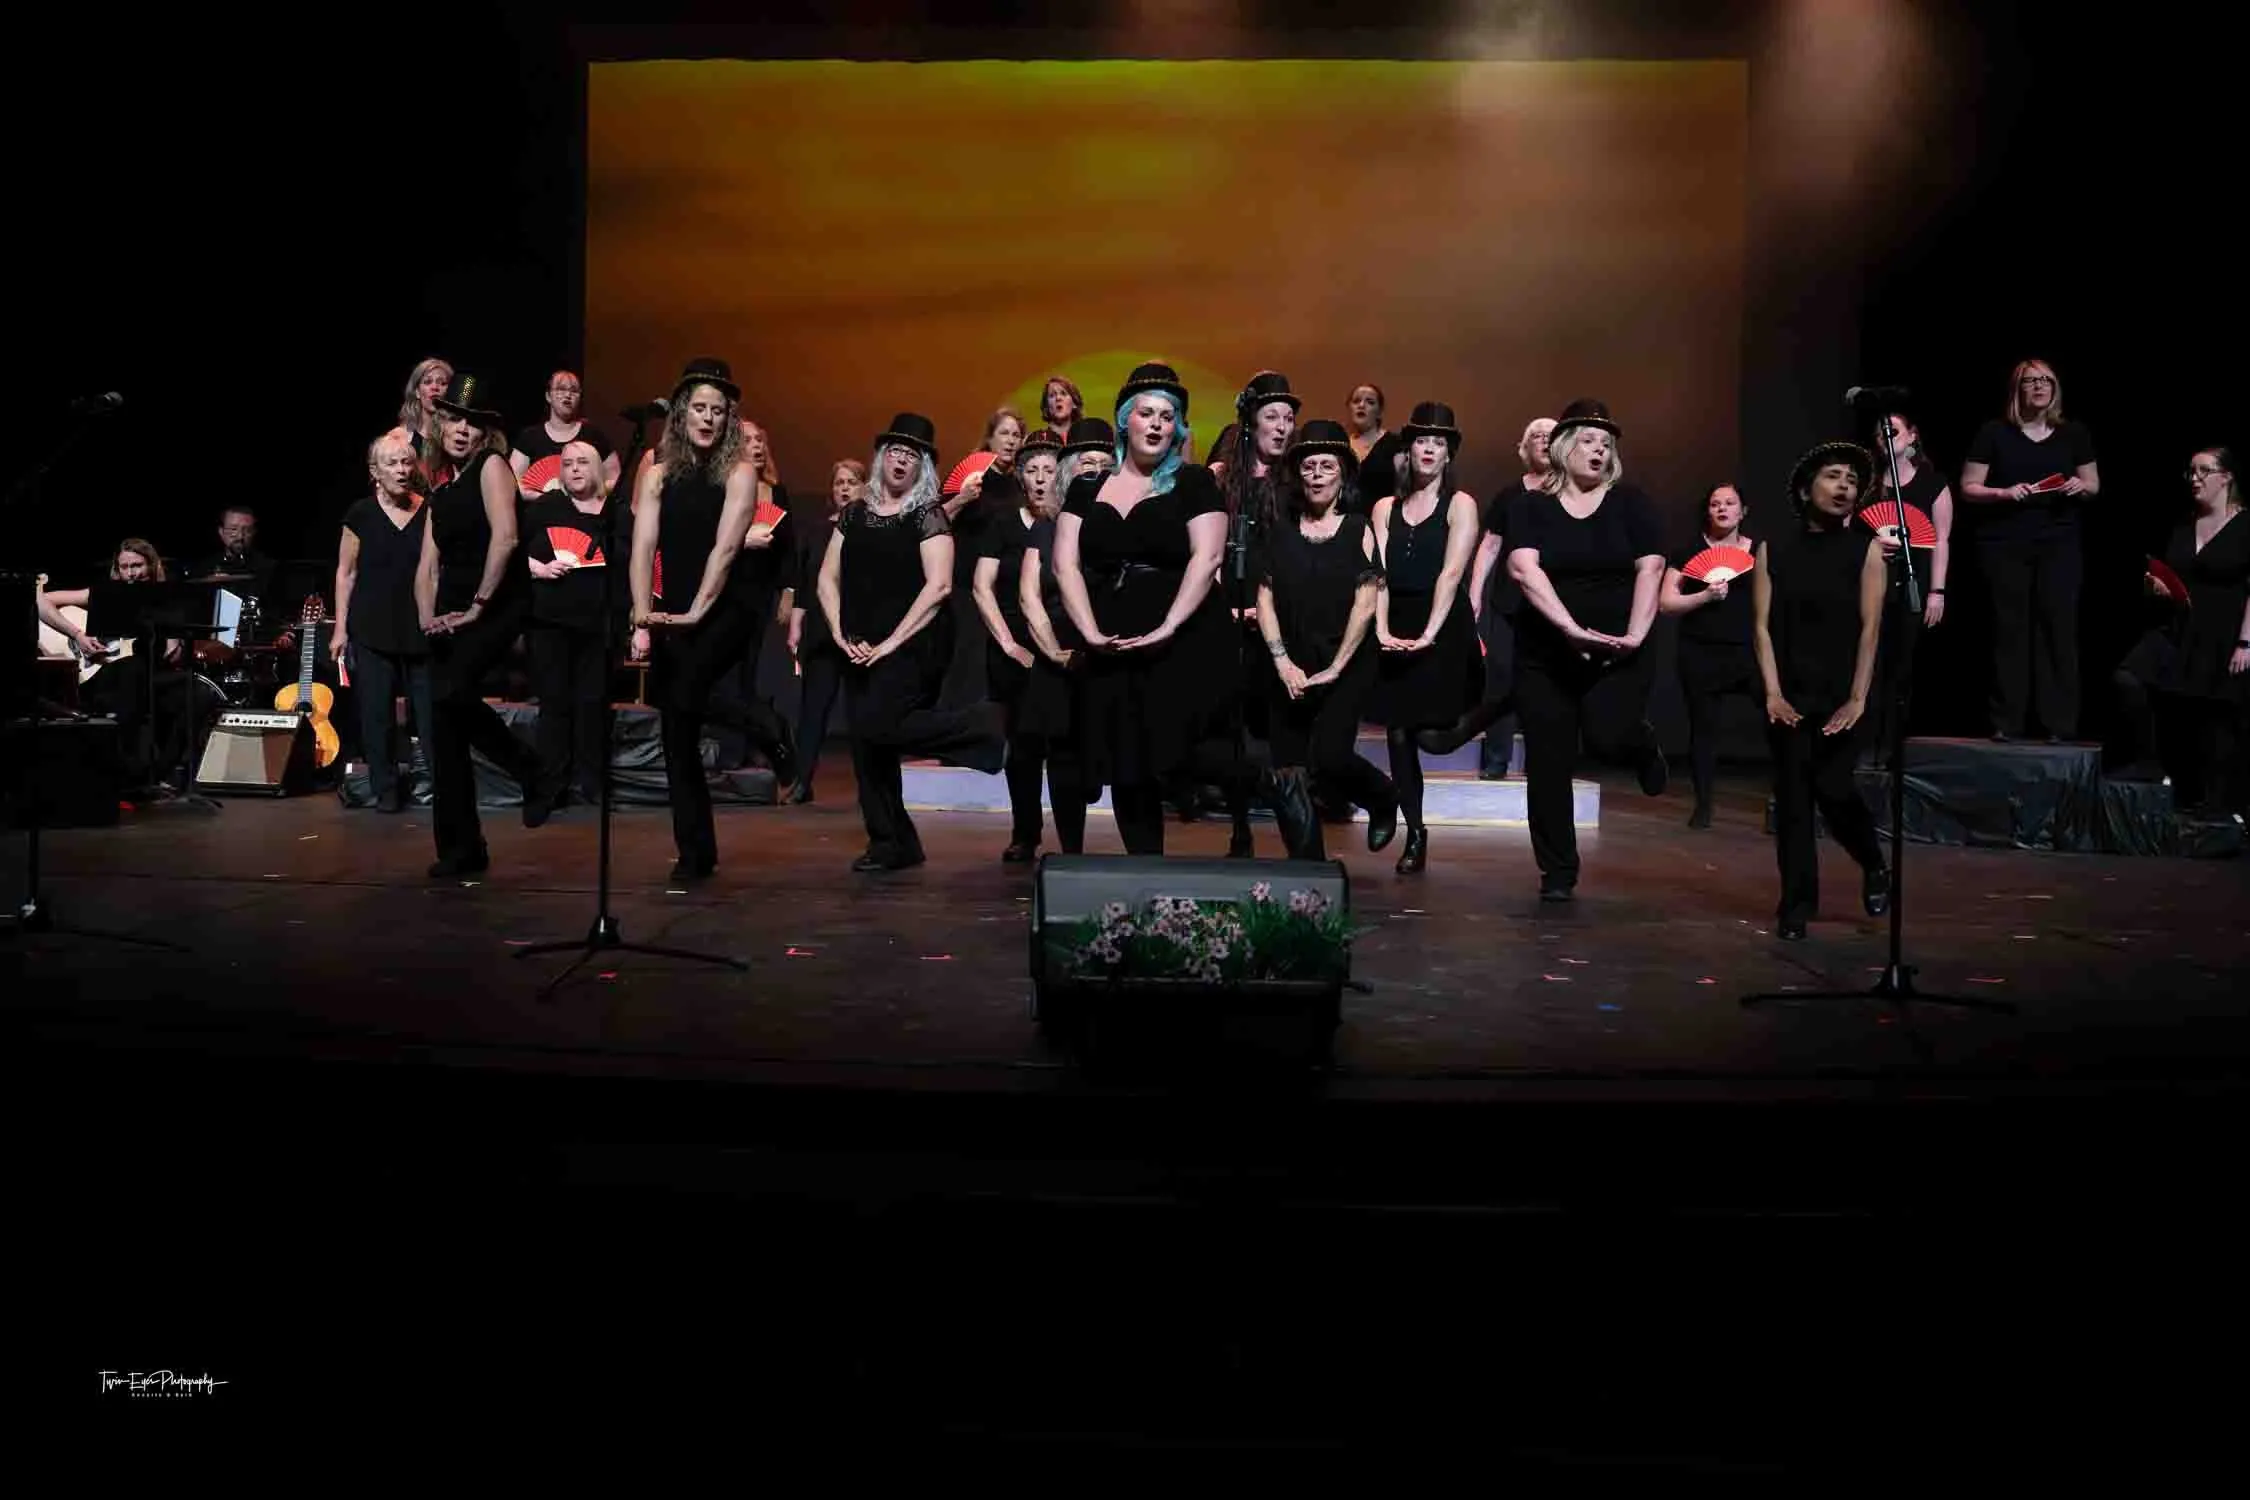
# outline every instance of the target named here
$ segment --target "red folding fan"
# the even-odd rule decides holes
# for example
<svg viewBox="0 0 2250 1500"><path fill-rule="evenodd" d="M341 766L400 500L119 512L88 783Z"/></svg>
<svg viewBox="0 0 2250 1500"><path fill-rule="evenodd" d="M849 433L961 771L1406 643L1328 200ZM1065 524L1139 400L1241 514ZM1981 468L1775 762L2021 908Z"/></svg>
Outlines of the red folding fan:
<svg viewBox="0 0 2250 1500"><path fill-rule="evenodd" d="M573 566L603 566L606 562L597 542L586 532L580 529L563 526L551 526L546 531L555 560Z"/></svg>
<svg viewBox="0 0 2250 1500"><path fill-rule="evenodd" d="M1685 578L1708 584L1723 582L1751 572L1755 565L1754 554L1742 548L1731 546L1707 547L1690 559L1679 569Z"/></svg>
<svg viewBox="0 0 2250 1500"><path fill-rule="evenodd" d="M2147 577L2157 583L2164 591L2169 601L2185 605L2191 603L2191 596L2185 583L2174 569L2162 560L2152 556L2147 559L2145 572Z"/></svg>
<svg viewBox="0 0 2250 1500"><path fill-rule="evenodd" d="M2055 493L2065 488L2070 481L2070 476L2055 473L2029 486L2031 493L2040 494Z"/></svg>
<svg viewBox="0 0 2250 1500"><path fill-rule="evenodd" d="M969 478L989 467L998 456L988 451L978 451L961 460L950 473L941 488L941 494L951 496L960 493Z"/></svg>
<svg viewBox="0 0 2250 1500"><path fill-rule="evenodd" d="M1903 508L1907 542L1918 550L1934 547L1937 538L1935 528L1928 515L1918 507L1894 501L1880 501L1867 506L1858 513L1858 519L1879 534L1896 538L1900 512Z"/></svg>
<svg viewBox="0 0 2250 1500"><path fill-rule="evenodd" d="M559 455L549 455L529 462L520 482L521 488L532 493L561 488Z"/></svg>
<svg viewBox="0 0 2250 1500"><path fill-rule="evenodd" d="M752 523L752 531L770 532L784 519L786 512L783 507L775 503L770 499L760 499L756 507Z"/></svg>

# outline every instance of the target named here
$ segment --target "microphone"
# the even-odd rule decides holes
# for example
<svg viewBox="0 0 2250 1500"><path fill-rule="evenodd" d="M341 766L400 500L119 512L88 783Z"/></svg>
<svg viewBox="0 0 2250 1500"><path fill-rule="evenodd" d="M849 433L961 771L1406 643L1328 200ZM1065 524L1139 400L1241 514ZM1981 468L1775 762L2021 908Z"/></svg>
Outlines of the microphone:
<svg viewBox="0 0 2250 1500"><path fill-rule="evenodd" d="M104 412L120 409L124 403L124 399L120 393L113 391L80 398L72 403L70 409L73 413L84 414Z"/></svg>
<svg viewBox="0 0 2250 1500"><path fill-rule="evenodd" d="M1851 386L1844 395L1845 404L1852 406L1882 402L1900 403L1910 399L1911 394L1906 387L1898 385Z"/></svg>
<svg viewBox="0 0 2250 1500"><path fill-rule="evenodd" d="M670 404L667 398L657 398L648 402L625 409L620 415L625 420L637 423L645 423L668 415Z"/></svg>

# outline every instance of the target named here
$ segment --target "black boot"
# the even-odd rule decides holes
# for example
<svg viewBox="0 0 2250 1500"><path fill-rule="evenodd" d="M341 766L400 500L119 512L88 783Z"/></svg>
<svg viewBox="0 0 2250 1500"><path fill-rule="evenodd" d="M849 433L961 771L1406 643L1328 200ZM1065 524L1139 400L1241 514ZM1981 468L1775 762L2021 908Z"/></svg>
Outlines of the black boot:
<svg viewBox="0 0 2250 1500"><path fill-rule="evenodd" d="M1302 769L1290 768L1271 774L1263 789L1283 838L1287 857L1299 860L1325 861L1326 857L1321 822L1313 805L1306 777Z"/></svg>
<svg viewBox="0 0 2250 1500"><path fill-rule="evenodd" d="M1402 874L1414 874L1423 872L1426 866L1427 838L1426 827L1413 827L1408 830L1404 852L1395 867L1396 872Z"/></svg>
<svg viewBox="0 0 2250 1500"><path fill-rule="evenodd" d="M1367 836L1367 846L1370 852L1379 852L1391 842L1397 833L1399 808L1394 786L1386 778L1383 782L1379 800L1368 807L1369 822Z"/></svg>
<svg viewBox="0 0 2250 1500"><path fill-rule="evenodd" d="M1887 914L1889 907L1889 888L1890 876L1887 867L1881 863L1863 870L1863 908L1869 917L1881 917Z"/></svg>

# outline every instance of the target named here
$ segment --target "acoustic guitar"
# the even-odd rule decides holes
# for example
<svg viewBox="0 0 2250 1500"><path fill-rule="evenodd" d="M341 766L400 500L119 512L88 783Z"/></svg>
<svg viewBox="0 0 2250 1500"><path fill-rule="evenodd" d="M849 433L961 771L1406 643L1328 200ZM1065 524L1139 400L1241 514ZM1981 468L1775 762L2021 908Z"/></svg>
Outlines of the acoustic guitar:
<svg viewBox="0 0 2250 1500"><path fill-rule="evenodd" d="M330 721L335 696L330 686L313 681L318 626L325 616L324 600L316 594L306 598L300 615L299 670L297 682L278 691L275 700L276 710L296 712L307 717L313 728L316 766L327 769L340 755L340 734Z"/></svg>

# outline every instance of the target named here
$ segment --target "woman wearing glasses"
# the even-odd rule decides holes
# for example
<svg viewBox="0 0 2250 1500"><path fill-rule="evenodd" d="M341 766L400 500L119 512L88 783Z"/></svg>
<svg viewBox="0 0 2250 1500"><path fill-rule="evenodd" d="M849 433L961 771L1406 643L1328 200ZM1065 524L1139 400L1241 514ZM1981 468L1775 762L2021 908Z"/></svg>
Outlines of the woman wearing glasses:
<svg viewBox="0 0 2250 1500"><path fill-rule="evenodd" d="M2082 568L2081 521L2083 502L2100 491L2092 436L2083 424L2065 420L2060 380L2045 361L2027 359L2015 368L2004 419L1987 422L1971 443L1959 492L1973 511L1975 550L1993 608L1993 672L1989 698L1992 738L2002 741L2021 738L2035 718L2051 743L2076 737L2080 705L2077 622Z"/></svg>

